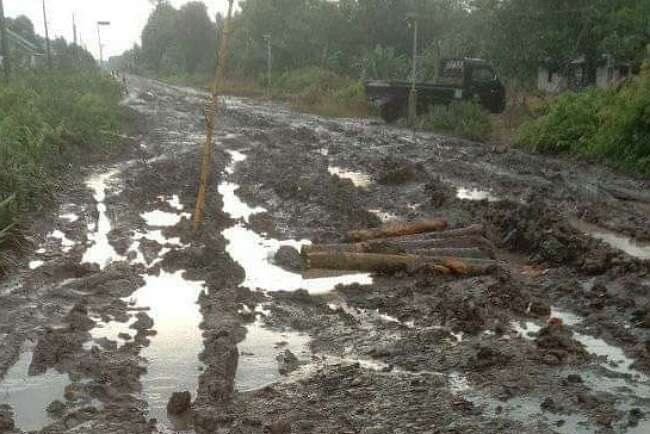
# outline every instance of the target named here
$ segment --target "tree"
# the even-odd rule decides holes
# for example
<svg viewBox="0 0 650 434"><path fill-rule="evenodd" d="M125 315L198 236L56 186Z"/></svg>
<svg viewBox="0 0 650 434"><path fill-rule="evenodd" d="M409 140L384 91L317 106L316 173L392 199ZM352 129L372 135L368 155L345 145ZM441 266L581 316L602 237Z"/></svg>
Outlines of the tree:
<svg viewBox="0 0 650 434"><path fill-rule="evenodd" d="M176 26L178 16L176 10L166 0L161 0L157 4L149 18L142 32L142 45L144 61L150 69L157 73L160 73L164 62L168 64L180 63L181 59L176 58L179 53Z"/></svg>
<svg viewBox="0 0 650 434"><path fill-rule="evenodd" d="M176 22L179 43L184 61L184 69L186 73L193 74L198 71L206 72L212 69L217 48L216 28L215 24L211 21L205 4L197 1L193 1L182 6L178 14Z"/></svg>

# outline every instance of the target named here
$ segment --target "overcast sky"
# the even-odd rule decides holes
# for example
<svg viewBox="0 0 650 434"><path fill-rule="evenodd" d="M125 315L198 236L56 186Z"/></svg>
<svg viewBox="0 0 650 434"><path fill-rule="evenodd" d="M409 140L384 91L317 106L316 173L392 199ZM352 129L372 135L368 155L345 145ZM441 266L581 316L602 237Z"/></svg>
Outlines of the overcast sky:
<svg viewBox="0 0 650 434"><path fill-rule="evenodd" d="M76 13L78 29L83 43L92 54L98 57L97 28L95 23L99 20L111 21L111 26L102 28L102 41L105 45L104 50L105 58L121 53L140 41L141 32L153 7L149 0L46 0L50 37L64 36L68 41L72 41L72 14ZM9 17L15 17L19 15L26 15L31 19L35 26L37 33L44 35L42 11L42 0L4 0L5 15ZM212 16L218 11L227 12L228 0L203 0L209 7ZM177 7L191 0L171 0L172 4Z"/></svg>

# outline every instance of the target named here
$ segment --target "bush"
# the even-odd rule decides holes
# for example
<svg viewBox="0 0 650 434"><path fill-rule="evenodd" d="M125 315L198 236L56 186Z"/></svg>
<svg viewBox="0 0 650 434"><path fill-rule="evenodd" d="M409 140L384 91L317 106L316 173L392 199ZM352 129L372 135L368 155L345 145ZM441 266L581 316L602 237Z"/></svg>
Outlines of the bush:
<svg viewBox="0 0 650 434"><path fill-rule="evenodd" d="M367 115L369 110L365 95L364 84L319 67L308 67L301 69L284 73L274 84L273 94L277 97L286 98L299 108L305 110L333 116L362 116Z"/></svg>
<svg viewBox="0 0 650 434"><path fill-rule="evenodd" d="M605 90L597 89L579 94L566 93L553 102L541 117L525 124L520 128L517 139L518 143L535 151L553 154L566 153L606 162L618 167L646 176L650 175L650 73L646 71L639 77L628 81L614 88Z"/></svg>
<svg viewBox="0 0 650 434"><path fill-rule="evenodd" d="M425 129L429 129L434 131L445 132L472 140L486 140L492 131L492 124L488 113L480 105L477 101L455 101L447 106L441 105L433 106L430 111L419 120L419 126Z"/></svg>

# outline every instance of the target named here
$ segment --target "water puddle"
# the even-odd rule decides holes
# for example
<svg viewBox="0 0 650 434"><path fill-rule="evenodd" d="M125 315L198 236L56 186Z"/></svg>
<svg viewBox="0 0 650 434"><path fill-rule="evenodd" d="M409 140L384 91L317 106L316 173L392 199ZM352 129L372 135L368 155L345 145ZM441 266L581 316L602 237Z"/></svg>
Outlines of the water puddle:
<svg viewBox="0 0 650 434"><path fill-rule="evenodd" d="M383 211L379 209L372 209L367 211L377 216L382 222L382 223L386 223L397 220L398 218L395 214L385 211Z"/></svg>
<svg viewBox="0 0 650 434"><path fill-rule="evenodd" d="M224 230L223 234L228 242L226 250L231 257L245 269L246 276L242 285L251 289L260 289L273 292L282 291L295 291L299 289L305 289L311 294L322 294L332 291L338 284L345 285L356 283L366 285L371 284L373 280L370 274L362 273L307 279L302 275L288 271L272 263L272 259L276 251L282 246L290 246L300 249L302 245L309 242L292 240L284 241L265 238L252 231L240 225L235 226Z"/></svg>
<svg viewBox="0 0 650 434"><path fill-rule="evenodd" d="M135 336L136 331L130 326L136 321L136 317L131 317L128 321L124 322L116 321L103 322L100 318L95 317L91 319L96 320L96 326L90 331L91 337L91 341L85 344L84 347L87 351L95 344L101 344L102 341L106 340L114 342L118 344L118 347L130 340Z"/></svg>
<svg viewBox="0 0 650 434"><path fill-rule="evenodd" d="M57 229L48 234L46 238L50 238L59 240L61 244L61 249L63 253L69 253L76 244L75 242L71 240L61 231Z"/></svg>
<svg viewBox="0 0 650 434"><path fill-rule="evenodd" d="M172 195L172 196L168 198L164 196L160 196L159 199L166 202L169 206L178 211L182 211L184 210L184 206L183 205L180 201L180 197L177 195Z"/></svg>
<svg viewBox="0 0 650 434"><path fill-rule="evenodd" d="M630 237L611 232L597 226L586 223L582 221L573 220L572 224L576 229L587 235L603 241L612 247L622 251L631 256L644 260L650 260L650 244L644 244L637 242Z"/></svg>
<svg viewBox="0 0 650 434"><path fill-rule="evenodd" d="M261 213L266 211L266 209L259 207L251 207L242 201L234 192L239 188L239 185L225 181L219 184L218 189L219 193L223 196L223 211L231 216L232 218L237 220L242 219L246 222L248 222L250 217L255 214Z"/></svg>
<svg viewBox="0 0 650 434"><path fill-rule="evenodd" d="M33 354L31 349L23 352L14 366L8 370L0 386L0 404L9 404L14 410L16 427L26 432L38 430L54 422L48 415L46 410L49 404L56 400L64 401L64 389L70 382L68 375L59 373L53 369L49 369L46 373L36 376L29 376L29 369Z"/></svg>
<svg viewBox="0 0 650 434"><path fill-rule="evenodd" d="M45 262L41 260L34 260L29 262L29 268L30 270L34 270L39 268L44 265Z"/></svg>
<svg viewBox="0 0 650 434"><path fill-rule="evenodd" d="M93 191L95 200L97 201L97 208L99 215L98 220L96 224L89 224L88 231L88 237L92 244L86 251L83 256L82 263L87 263L98 264L102 270L112 262L125 259L119 256L108 240L108 234L111 230L111 224L107 214L107 208L104 202L108 188L107 183L117 172L117 170L112 170L106 173L95 175L88 179L86 183L87 187Z"/></svg>
<svg viewBox="0 0 650 434"><path fill-rule="evenodd" d="M77 222L79 219L78 215L77 215L73 213L64 213L59 216L60 219L65 221L71 223Z"/></svg>
<svg viewBox="0 0 650 434"><path fill-rule="evenodd" d="M352 181L355 186L360 187L367 187L372 184L372 180L369 174L361 172L349 170L334 166L330 166L328 170L331 175L337 176L342 179L348 179Z"/></svg>
<svg viewBox="0 0 650 434"><path fill-rule="evenodd" d="M245 160L246 160L246 155L238 151L234 150L226 150L226 152L230 155L231 159L231 164L228 165L225 170L227 174L234 174L236 164Z"/></svg>
<svg viewBox="0 0 650 434"><path fill-rule="evenodd" d="M486 200L489 202L495 202L500 200L497 196L486 190L481 190L477 188L458 187L456 197L459 199L464 200L481 201Z"/></svg>
<svg viewBox="0 0 650 434"><path fill-rule="evenodd" d="M182 213L178 214L176 213L166 212L159 210L154 210L154 211L142 213L141 216L145 221L148 226L157 227L171 227L177 225L184 218L191 218L191 215L188 213Z"/></svg>
<svg viewBox="0 0 650 434"><path fill-rule="evenodd" d="M258 318L254 323L248 326L245 340L238 345L240 355L235 380L236 389L243 392L259 389L282 380L283 377L279 370L278 355L288 350L302 363L308 362L311 354L308 348L309 336L292 331L280 332L267 329L263 324L262 320Z"/></svg>
<svg viewBox="0 0 650 434"><path fill-rule="evenodd" d="M164 425L173 428L174 424L167 416L166 406L173 392L190 391L195 399L201 365L198 356L203 349L203 339L199 326L202 319L198 302L199 295L204 291L204 282L187 280L182 277L183 271L172 273L161 271L159 276L144 275L146 285L137 290L128 301L141 308L148 308L147 313L153 320L156 334L150 337L150 345L144 348L141 354L147 361L147 373L142 377L143 394L149 405L149 417L155 418ZM108 332L113 335L119 328L108 328Z"/></svg>

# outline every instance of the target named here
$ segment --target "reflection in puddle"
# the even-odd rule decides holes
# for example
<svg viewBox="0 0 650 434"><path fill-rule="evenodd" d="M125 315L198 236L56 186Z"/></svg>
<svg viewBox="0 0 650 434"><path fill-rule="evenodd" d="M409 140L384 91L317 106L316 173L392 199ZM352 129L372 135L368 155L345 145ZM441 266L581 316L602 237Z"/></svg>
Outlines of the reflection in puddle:
<svg viewBox="0 0 650 434"><path fill-rule="evenodd" d="M277 356L287 350L291 351L301 362L308 361L310 354L308 347L309 337L296 332L280 332L266 329L262 321L258 319L252 324L248 326L245 340L238 345L240 354L235 381L236 388L241 392L256 390L281 380L282 376L279 371Z"/></svg>
<svg viewBox="0 0 650 434"><path fill-rule="evenodd" d="M622 251L631 256L644 260L650 259L650 244L642 244L629 237L611 232L605 230L599 227L580 221L572 221L573 226L587 235L603 241L612 247Z"/></svg>
<svg viewBox="0 0 650 434"><path fill-rule="evenodd" d="M339 178L351 180L355 186L360 187L367 187L371 185L372 181L370 175L366 174L362 172L353 171L334 166L330 166L328 170L331 175L338 176Z"/></svg>
<svg viewBox="0 0 650 434"><path fill-rule="evenodd" d="M31 363L33 353L25 350L13 367L8 370L0 386L0 404L8 404L13 408L15 415L15 423L17 427L24 431L38 430L53 422L48 416L46 408L54 400L64 401L64 389L70 382L68 376L50 369L44 374L36 376L29 376L29 367Z"/></svg>
<svg viewBox="0 0 650 434"><path fill-rule="evenodd" d="M500 200L500 199L488 191L475 188L471 189L463 187L458 187L457 192L457 198L463 200L468 200L479 201L486 200L489 202L495 202Z"/></svg>
<svg viewBox="0 0 650 434"><path fill-rule="evenodd" d="M149 415L164 424L167 419L166 405L173 392L182 391L190 391L195 398L198 384L198 377L201 364L198 357L203 348L203 339L199 327L202 317L198 303L199 296L204 290L204 282L186 280L182 276L183 270L172 274L162 271L159 276L144 275L146 285L136 291L130 300L137 306L150 308L146 313L153 319L156 335L150 337L151 344L143 349L142 355L147 361L147 371L142 380L144 396L149 405Z"/></svg>
<svg viewBox="0 0 650 434"><path fill-rule="evenodd" d="M282 246L291 246L299 249L306 241L282 241L264 238L252 231L238 225L224 230L223 234L228 242L226 250L231 257L245 269L246 277L242 285L251 289L261 289L269 291L295 291L302 288L313 294L322 294L330 291L340 284L345 285L355 283L366 285L372 283L372 278L369 274L361 273L341 276L306 279L301 275L287 271L271 262L274 253Z"/></svg>
<svg viewBox="0 0 650 434"><path fill-rule="evenodd" d="M107 208L104 202L106 196L107 184L108 180L116 174L118 170L112 170L106 173L93 176L85 183L94 193L94 197L97 202L97 206L99 217L96 226L89 224L88 231L88 238L93 243L86 251L83 256L82 263L91 263L98 264L102 270L111 262L124 259L117 253L108 240L108 234L111 230L111 224L107 214Z"/></svg>

